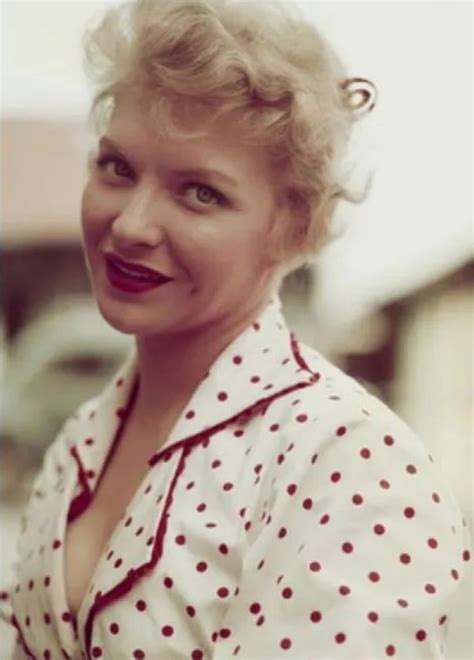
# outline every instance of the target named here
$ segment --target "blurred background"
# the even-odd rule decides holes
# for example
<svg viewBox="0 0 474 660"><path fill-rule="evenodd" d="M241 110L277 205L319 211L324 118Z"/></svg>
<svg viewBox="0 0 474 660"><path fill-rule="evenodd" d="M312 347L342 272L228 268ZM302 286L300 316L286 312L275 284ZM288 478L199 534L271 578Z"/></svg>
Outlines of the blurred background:
<svg viewBox="0 0 474 660"><path fill-rule="evenodd" d="M283 282L281 294L285 316L301 341L313 346L388 404L418 432L458 500L472 534L473 340L472 97L472 3L464 2L297 2L333 43L347 65L350 76L363 76L375 82L379 91L377 107L356 128L347 161L355 166L352 184L362 185L370 171L376 174L369 199L359 207L342 203L333 222L337 237L312 267L296 271ZM10 0L1 2L1 219L2 309L0 319L1 363L0 503L2 587L7 584L19 526L19 516L45 450L66 417L83 401L99 391L123 360L133 340L111 329L101 318L91 296L80 243L80 198L86 175L86 155L92 138L84 126L90 95L81 67L80 35L90 20L94 21L111 2ZM463 583L448 639L448 659L472 659L472 580Z"/></svg>

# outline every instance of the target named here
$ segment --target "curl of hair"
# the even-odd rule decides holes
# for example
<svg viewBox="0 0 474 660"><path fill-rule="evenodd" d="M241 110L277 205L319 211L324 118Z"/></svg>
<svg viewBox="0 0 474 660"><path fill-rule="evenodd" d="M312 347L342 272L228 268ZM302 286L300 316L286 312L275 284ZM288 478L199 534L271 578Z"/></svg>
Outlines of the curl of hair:
<svg viewBox="0 0 474 660"><path fill-rule="evenodd" d="M94 87L93 100L88 119L99 132L106 125L121 94L133 93L140 96L154 129L179 137L203 136L213 122L223 115L232 114L252 144L266 148L281 183L281 202L288 211L284 223L274 223L268 245L272 257L282 264L279 282L291 271L311 262L331 237L330 222L337 204L341 199L358 204L366 199L372 178L358 195L344 186L341 164L354 123L375 104L367 89L374 85L365 79L349 78L337 55L315 26L301 16L293 4L276 0L261 0L252 3L235 0L136 0L108 9L97 24L86 30L83 39L85 72ZM353 103L358 94L362 96L362 103ZM199 132L195 119L202 116Z"/></svg>

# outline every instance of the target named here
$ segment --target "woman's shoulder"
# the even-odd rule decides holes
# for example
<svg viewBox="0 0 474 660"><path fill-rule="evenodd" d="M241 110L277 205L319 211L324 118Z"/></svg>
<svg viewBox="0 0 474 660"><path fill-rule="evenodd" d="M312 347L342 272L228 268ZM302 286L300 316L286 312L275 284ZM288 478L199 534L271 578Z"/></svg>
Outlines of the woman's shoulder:
<svg viewBox="0 0 474 660"><path fill-rule="evenodd" d="M285 472L293 475L296 481L317 478L328 484L337 484L356 493L370 482L375 489L387 494L420 488L427 490L427 497L437 499L437 493L443 492L451 507L458 511L458 505L439 467L421 435L387 404L356 379L350 376L313 348L300 344L300 353L308 368L320 377L312 384L287 398L273 412L274 419L269 418L267 424L278 423L282 437L279 449L285 448Z"/></svg>

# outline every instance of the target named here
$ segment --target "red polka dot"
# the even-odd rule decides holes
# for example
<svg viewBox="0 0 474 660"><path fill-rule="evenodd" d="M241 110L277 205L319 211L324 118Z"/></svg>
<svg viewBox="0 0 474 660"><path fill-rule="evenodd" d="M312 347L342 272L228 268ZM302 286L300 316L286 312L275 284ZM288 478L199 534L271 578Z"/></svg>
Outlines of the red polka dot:
<svg viewBox="0 0 474 660"><path fill-rule="evenodd" d="M390 488L390 484L387 480L383 479L379 482L380 487L384 489L388 489Z"/></svg>
<svg viewBox="0 0 474 660"><path fill-rule="evenodd" d="M216 592L217 594L220 598L224 598L228 596L229 594L229 589L226 587L219 587Z"/></svg>
<svg viewBox="0 0 474 660"><path fill-rule="evenodd" d="M138 611L142 611L146 610L147 606L145 601L141 600L140 600L136 602L136 608Z"/></svg>
<svg viewBox="0 0 474 660"><path fill-rule="evenodd" d="M283 598L288 599L292 597L293 593L292 589L290 587L286 587L282 590L281 594Z"/></svg>
<svg viewBox="0 0 474 660"><path fill-rule="evenodd" d="M438 541L434 538L429 538L427 541L427 543L429 547L434 549L438 547Z"/></svg>
<svg viewBox="0 0 474 660"><path fill-rule="evenodd" d="M442 615L439 620L439 622L438 620L439 625L443 625L447 619L447 615Z"/></svg>
<svg viewBox="0 0 474 660"><path fill-rule="evenodd" d="M360 456L365 459L366 459L370 458L371 454L370 450L367 448L363 448L360 452Z"/></svg>
<svg viewBox="0 0 474 660"><path fill-rule="evenodd" d="M464 561L469 561L470 559L470 551L468 550L464 550L462 554L462 557Z"/></svg>
<svg viewBox="0 0 474 660"><path fill-rule="evenodd" d="M52 544L53 550L56 550L62 546L61 541L57 539L55 539Z"/></svg>
<svg viewBox="0 0 474 660"><path fill-rule="evenodd" d="M219 401L223 401L227 400L228 396L226 392L221 391L221 392L218 393L218 399Z"/></svg>
<svg viewBox="0 0 474 660"><path fill-rule="evenodd" d="M101 657L102 657L102 649L99 647L93 647L92 650L92 656L96 658Z"/></svg>
<svg viewBox="0 0 474 660"><path fill-rule="evenodd" d="M451 572L451 576L452 574L453 579L458 580L459 580L459 574L457 570L456 569L452 569Z"/></svg>
<svg viewBox="0 0 474 660"><path fill-rule="evenodd" d="M196 510L199 512L201 512L205 510L207 506L205 503L201 503L197 506Z"/></svg>
<svg viewBox="0 0 474 660"><path fill-rule="evenodd" d="M340 426L342 427L338 427L337 431L336 429L336 434L337 436L341 436L345 434L347 429L346 428L345 426Z"/></svg>
<svg viewBox="0 0 474 660"><path fill-rule="evenodd" d="M118 634L120 629L118 624L116 623L112 623L109 628L111 634Z"/></svg>
<svg viewBox="0 0 474 660"><path fill-rule="evenodd" d="M391 644L388 644L385 650L387 656L394 656L396 652L395 646Z"/></svg>
<svg viewBox="0 0 474 660"><path fill-rule="evenodd" d="M50 577L48 576L46 576L44 580L44 584L46 588L47 587L50 585Z"/></svg>
<svg viewBox="0 0 474 660"><path fill-rule="evenodd" d="M208 567L207 563L203 561L200 561L196 566L197 571L202 572L206 571Z"/></svg>
<svg viewBox="0 0 474 660"><path fill-rule="evenodd" d="M30 626L31 620L29 616L28 615L25 619L25 624L28 628Z"/></svg>
<svg viewBox="0 0 474 660"><path fill-rule="evenodd" d="M175 542L179 545L184 545L186 540L184 535L179 535L175 537Z"/></svg>
<svg viewBox="0 0 474 660"><path fill-rule="evenodd" d="M228 552L228 547L227 545L222 543L223 544L220 544L218 549L221 554L227 554Z"/></svg>
<svg viewBox="0 0 474 660"><path fill-rule="evenodd" d="M359 494L354 494L352 498L352 502L357 505L360 505L363 501L363 499L361 495Z"/></svg>
<svg viewBox="0 0 474 660"><path fill-rule="evenodd" d="M378 613L374 611L370 611L367 615L368 620L372 622L372 623L376 623L378 621L379 617Z"/></svg>
<svg viewBox="0 0 474 660"><path fill-rule="evenodd" d="M238 355L233 357L233 363L237 365L242 363L242 357Z"/></svg>
<svg viewBox="0 0 474 660"><path fill-rule="evenodd" d="M346 639L346 635L343 633L337 633L335 637L335 639L336 643L341 644L339 643L344 643Z"/></svg>
<svg viewBox="0 0 474 660"><path fill-rule="evenodd" d="M424 641L426 638L426 632L422 629L421 629L416 632L416 639L419 641Z"/></svg>
<svg viewBox="0 0 474 660"><path fill-rule="evenodd" d="M51 656L51 652L47 649L46 649L43 654L43 656L44 660L50 660Z"/></svg>
<svg viewBox="0 0 474 660"><path fill-rule="evenodd" d="M145 658L145 654L142 650L138 649L137 649L133 651L133 657L137 660L142 660Z"/></svg>
<svg viewBox="0 0 474 660"><path fill-rule="evenodd" d="M260 603L256 602L255 602L250 605L249 610L252 614L257 614L260 612L261 608L261 607Z"/></svg>
<svg viewBox="0 0 474 660"><path fill-rule="evenodd" d="M265 617L262 615L257 619L256 624L257 626L261 626L264 622L265 621Z"/></svg>
<svg viewBox="0 0 474 660"><path fill-rule="evenodd" d="M50 615L47 613L45 613L43 617L43 619L46 625L49 625L51 621Z"/></svg>
<svg viewBox="0 0 474 660"><path fill-rule="evenodd" d="M303 508L305 508L307 510L311 509L313 504L311 498L306 498L303 502Z"/></svg>
<svg viewBox="0 0 474 660"><path fill-rule="evenodd" d="M440 502L440 498L438 493L434 492L433 492L431 497L434 502L438 503Z"/></svg>
<svg viewBox="0 0 474 660"><path fill-rule="evenodd" d="M133 517L128 517L124 524L125 527L129 527L131 524L133 519L131 518Z"/></svg>
<svg viewBox="0 0 474 660"><path fill-rule="evenodd" d="M286 528L283 527L279 529L278 536L280 538L284 538L287 534L287 532Z"/></svg>
<svg viewBox="0 0 474 660"><path fill-rule="evenodd" d="M34 588L34 581L32 580L30 580L28 584L28 589L31 590Z"/></svg>
<svg viewBox="0 0 474 660"><path fill-rule="evenodd" d="M410 474L415 474L417 471L416 467L413 465L410 464L406 466L406 471Z"/></svg>
<svg viewBox="0 0 474 660"><path fill-rule="evenodd" d="M399 558L401 563L408 564L411 562L411 558L409 554L405 553L402 553Z"/></svg>
<svg viewBox="0 0 474 660"><path fill-rule="evenodd" d="M220 637L225 639L229 637L231 634L231 630L227 628L224 628L220 630Z"/></svg>
<svg viewBox="0 0 474 660"><path fill-rule="evenodd" d="M186 419L191 419L195 417L195 411L191 410L189 410L188 412L187 410L186 416L185 414Z"/></svg>
<svg viewBox="0 0 474 660"><path fill-rule="evenodd" d="M194 607L189 605L189 606L186 607L186 611L187 613L190 617L194 617L196 612L195 608Z"/></svg>
<svg viewBox="0 0 474 660"><path fill-rule="evenodd" d="M385 533L385 527L381 524L376 524L374 527L374 533L378 535L381 535Z"/></svg>
<svg viewBox="0 0 474 660"><path fill-rule="evenodd" d="M61 617L63 621L67 623L71 622L73 617L72 616L70 612L63 612Z"/></svg>
<svg viewBox="0 0 474 660"><path fill-rule="evenodd" d="M122 565L123 561L121 558L119 558L115 561L114 566L115 568L119 568Z"/></svg>
<svg viewBox="0 0 474 660"><path fill-rule="evenodd" d="M257 383L260 382L260 377L258 376L254 376L249 380L253 383Z"/></svg>
<svg viewBox="0 0 474 660"><path fill-rule="evenodd" d="M173 580L169 577L168 576L164 578L163 583L166 588L172 588L173 584Z"/></svg>
<svg viewBox="0 0 474 660"><path fill-rule="evenodd" d="M428 593L432 594L436 592L436 589L434 585L430 583L429 583L425 585L425 591Z"/></svg>
<svg viewBox="0 0 474 660"><path fill-rule="evenodd" d="M273 432L277 431L280 428L278 423L277 425L276 423L274 424L272 424L269 428L270 431Z"/></svg>
<svg viewBox="0 0 474 660"><path fill-rule="evenodd" d="M291 484L289 484L287 488L287 492L289 495L293 495L296 491L297 489L297 485L293 483Z"/></svg>
<svg viewBox="0 0 474 660"><path fill-rule="evenodd" d="M325 523L326 525L330 518L329 514L324 514L320 519L320 524L324 525Z"/></svg>
<svg viewBox="0 0 474 660"><path fill-rule="evenodd" d="M331 474L331 478L330 476L332 482L335 483L339 481L341 477L341 475L339 472L335 472Z"/></svg>
<svg viewBox="0 0 474 660"><path fill-rule="evenodd" d="M310 563L309 567L312 572L317 572L321 570L321 566L319 562L315 561L314 561Z"/></svg>
<svg viewBox="0 0 474 660"><path fill-rule="evenodd" d="M388 446L389 446L393 445L394 441L393 437L389 435L386 435L384 438L384 443Z"/></svg>
<svg viewBox="0 0 474 660"><path fill-rule="evenodd" d="M310 619L313 623L317 623L321 621L322 617L322 615L320 611L312 611L310 615Z"/></svg>
<svg viewBox="0 0 474 660"><path fill-rule="evenodd" d="M344 544L343 542L342 548L343 552L348 553L352 553L353 551L353 545L349 542L345 542Z"/></svg>
<svg viewBox="0 0 474 660"><path fill-rule="evenodd" d="M224 491L228 491L232 489L233 488L233 484L230 482L226 482L225 484L224 482L223 489Z"/></svg>
<svg viewBox="0 0 474 660"><path fill-rule="evenodd" d="M404 509L404 513L405 517L409 518L413 518L415 514L415 510L411 507L407 507Z"/></svg>
<svg viewBox="0 0 474 660"><path fill-rule="evenodd" d="M162 627L161 631L164 636L169 637L173 635L174 631L173 627L169 625L166 625Z"/></svg>
<svg viewBox="0 0 474 660"><path fill-rule="evenodd" d="M371 571L368 575L370 581L374 582L378 582L380 580L380 576L378 572L374 571Z"/></svg>
<svg viewBox="0 0 474 660"><path fill-rule="evenodd" d="M301 414L297 415L296 419L299 423L303 423L307 421L308 418L306 414Z"/></svg>
<svg viewBox="0 0 474 660"><path fill-rule="evenodd" d="M349 587L345 585L341 585L339 588L339 593L342 595L348 595L351 591Z"/></svg>
<svg viewBox="0 0 474 660"><path fill-rule="evenodd" d="M291 648L291 640L288 638L283 638L280 643L280 647L284 650L289 650L287 649Z"/></svg>
<svg viewBox="0 0 474 660"><path fill-rule="evenodd" d="M192 651L191 656L191 660L202 660L203 656L203 652L199 649L196 649Z"/></svg>
<svg viewBox="0 0 474 660"><path fill-rule="evenodd" d="M397 602L400 606L405 608L408 607L408 601L404 600L406 599L399 598L398 600L397 598Z"/></svg>

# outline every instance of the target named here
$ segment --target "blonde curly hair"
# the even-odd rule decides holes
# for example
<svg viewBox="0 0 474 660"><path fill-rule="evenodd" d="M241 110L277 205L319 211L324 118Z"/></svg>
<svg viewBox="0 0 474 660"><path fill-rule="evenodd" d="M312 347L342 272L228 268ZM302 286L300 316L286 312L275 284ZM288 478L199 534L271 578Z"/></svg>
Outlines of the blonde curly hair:
<svg viewBox="0 0 474 660"><path fill-rule="evenodd" d="M363 79L349 79L339 58L314 25L303 18L294 5L276 0L241 2L236 0L136 0L107 10L98 23L86 30L83 39L85 73L95 88L88 120L99 133L106 125L121 94L133 93L139 96L153 128L178 137L202 136L218 117L232 113L251 142L266 148L282 183L282 201L288 210L284 222L273 224L267 248L270 254L281 266L278 284L291 271L310 263L331 239L330 222L337 203L342 199L356 203L365 200L369 186L359 196L343 186L340 168L354 122L363 114L356 109L372 109L375 102L368 91L372 83ZM198 128L189 118L206 116ZM361 95L363 104L353 103Z"/></svg>

